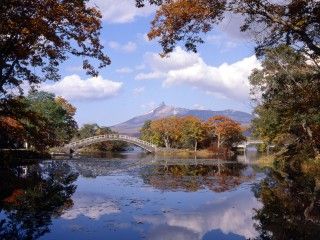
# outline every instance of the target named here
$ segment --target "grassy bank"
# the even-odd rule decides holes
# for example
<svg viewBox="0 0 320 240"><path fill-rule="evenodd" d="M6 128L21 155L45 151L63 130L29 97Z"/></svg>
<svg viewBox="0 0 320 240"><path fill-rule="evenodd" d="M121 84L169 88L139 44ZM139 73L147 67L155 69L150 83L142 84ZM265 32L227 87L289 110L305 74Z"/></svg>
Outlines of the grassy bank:
<svg viewBox="0 0 320 240"><path fill-rule="evenodd" d="M217 158L224 159L230 157L231 155L221 151L219 152L214 152L210 150L204 149L196 151L196 152L192 150L186 149L172 149L168 150L161 150L156 152L156 155L166 157L188 158L192 158L196 157L201 158Z"/></svg>
<svg viewBox="0 0 320 240"><path fill-rule="evenodd" d="M261 167L274 167L275 155L271 154L272 155L263 156L258 159L256 163Z"/></svg>

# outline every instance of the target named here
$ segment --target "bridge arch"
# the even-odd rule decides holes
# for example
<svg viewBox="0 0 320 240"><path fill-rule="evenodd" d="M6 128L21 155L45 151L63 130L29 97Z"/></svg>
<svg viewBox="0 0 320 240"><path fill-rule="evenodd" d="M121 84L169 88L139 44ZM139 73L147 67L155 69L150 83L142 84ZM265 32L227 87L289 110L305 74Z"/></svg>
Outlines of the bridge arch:
<svg viewBox="0 0 320 240"><path fill-rule="evenodd" d="M107 134L105 135L101 135L75 141L65 145L63 148L64 151L69 152L71 151L69 150L74 150L74 151L87 146L97 143L108 141L123 141L138 146L147 151L151 153L155 152L157 150L157 146L148 142L142 140L135 137L127 136L128 135L112 134Z"/></svg>

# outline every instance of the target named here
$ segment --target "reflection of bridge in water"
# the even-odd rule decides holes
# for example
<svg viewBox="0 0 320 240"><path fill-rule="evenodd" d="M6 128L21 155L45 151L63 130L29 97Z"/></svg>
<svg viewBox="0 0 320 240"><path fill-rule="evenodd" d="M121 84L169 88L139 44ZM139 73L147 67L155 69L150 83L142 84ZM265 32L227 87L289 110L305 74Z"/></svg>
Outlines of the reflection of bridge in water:
<svg viewBox="0 0 320 240"><path fill-rule="evenodd" d="M153 144L131 136L115 134L108 134L104 135L101 135L75 141L68 144L63 147L63 150L69 153L71 151L69 150L75 151L79 149L90 145L107 141L123 141L137 146L140 147L148 152L156 152L158 148L157 147L157 146Z"/></svg>

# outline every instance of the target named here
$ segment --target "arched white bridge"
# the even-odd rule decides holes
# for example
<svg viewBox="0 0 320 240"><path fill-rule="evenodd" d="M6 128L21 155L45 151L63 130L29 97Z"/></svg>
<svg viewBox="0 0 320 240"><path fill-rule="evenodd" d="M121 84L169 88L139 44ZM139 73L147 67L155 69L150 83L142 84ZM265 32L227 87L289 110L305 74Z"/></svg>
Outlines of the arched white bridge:
<svg viewBox="0 0 320 240"><path fill-rule="evenodd" d="M244 142L243 142L237 145L237 148L241 148L245 149L250 145L257 145L265 143L261 140L249 140Z"/></svg>
<svg viewBox="0 0 320 240"><path fill-rule="evenodd" d="M88 146L92 144L108 141L123 141L138 146L147 151L151 153L156 152L157 148L157 146L148 142L142 140L135 137L127 136L128 135L111 134L107 134L105 135L101 135L75 141L68 144L63 147L63 150L68 153L71 151L75 151L81 148Z"/></svg>
<svg viewBox="0 0 320 240"><path fill-rule="evenodd" d="M249 145L257 145L266 144L261 140L249 140L245 142L243 142L238 145L237 146L238 149L243 149L245 153ZM269 154L270 149L275 147L275 145L269 145L269 143L266 147L267 154L268 152Z"/></svg>

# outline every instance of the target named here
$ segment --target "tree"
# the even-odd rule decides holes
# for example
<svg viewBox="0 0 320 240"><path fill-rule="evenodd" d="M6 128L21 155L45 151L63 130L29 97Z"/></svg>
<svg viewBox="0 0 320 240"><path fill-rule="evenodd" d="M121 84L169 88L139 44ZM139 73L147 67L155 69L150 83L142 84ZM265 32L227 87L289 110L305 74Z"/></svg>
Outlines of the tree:
<svg viewBox="0 0 320 240"><path fill-rule="evenodd" d="M198 147L198 143L206 139L206 131L204 123L198 118L193 116L186 116L188 117L184 117L181 119L182 123L182 136L181 138L184 143L191 143L193 146L194 151L196 152Z"/></svg>
<svg viewBox="0 0 320 240"><path fill-rule="evenodd" d="M74 115L75 108L64 99L65 105L63 105L58 101L56 99L54 94L45 92L41 92L31 91L25 100L28 106L27 110L34 113L36 118L42 119L42 123L38 124L31 123L27 120L24 121L28 134L27 138L32 139L34 144L41 145L47 144L49 146L53 146L62 145L70 141L76 132L77 130L77 124L73 117ZM45 137L48 141L43 141L41 142L33 136L37 136L40 129L46 137ZM70 112L64 107L68 105L73 110Z"/></svg>
<svg viewBox="0 0 320 240"><path fill-rule="evenodd" d="M304 50L312 56L320 56L320 2L315 0L298 0L280 1L258 0L233 0L229 1L221 0L136 0L137 7L143 7L146 2L160 6L151 24L151 29L148 36L151 39L159 38L159 41L162 46L164 54L171 52L179 41L184 41L185 47L189 50L196 51L196 44L203 43L202 34L209 32L216 25L222 22L225 17L230 14L235 14L240 16L245 20L240 30L250 32L257 44L256 51L258 55L263 54L266 48L275 47L285 44Z"/></svg>
<svg viewBox="0 0 320 240"><path fill-rule="evenodd" d="M18 88L22 92L21 83L37 84L44 81L51 80L56 81L60 79L58 66L71 55L83 57L83 67L89 75L97 76L97 68L102 68L111 63L110 60L103 52L103 47L100 42L101 15L96 7L90 7L87 0L48 0L2 0L0 6L0 99L9 97L13 93L9 90ZM96 68L90 63L89 59L97 59L99 63Z"/></svg>
<svg viewBox="0 0 320 240"><path fill-rule="evenodd" d="M244 140L245 140L245 138L242 134L242 130L240 124L227 117L223 116L215 116L215 117L208 118L207 123L209 134L213 137L217 139L217 144L219 149L222 145L223 146L229 149L233 147L235 143L236 144L239 143Z"/></svg>
<svg viewBox="0 0 320 240"><path fill-rule="evenodd" d="M73 112L68 112L61 103L57 102L54 94L43 92L32 92L26 97L20 97L12 99L6 101L6 108L1 113L0 109L0 129L1 133L0 138L0 147L16 148L21 147L25 141L38 150L44 150L48 147L51 147L63 144L70 141L77 129L77 124L73 117L74 115L75 108L65 100L65 104L72 108Z"/></svg>
<svg viewBox="0 0 320 240"><path fill-rule="evenodd" d="M149 141L159 146L178 148L191 149L195 151L199 148L203 148L209 145L212 140L217 140L219 147L223 146L229 149L233 147L233 145L239 143L245 139L242 134L242 130L240 124L226 117L222 116L212 117L206 122L202 121L198 118L193 116L185 116L183 117L170 117L146 122L141 130L141 138L146 141Z"/></svg>
<svg viewBox="0 0 320 240"><path fill-rule="evenodd" d="M177 142L177 141L181 136L181 123L177 117L167 117L169 118L160 119L152 121L151 125L151 129L155 134L161 138L166 148L171 148L172 144Z"/></svg>
<svg viewBox="0 0 320 240"><path fill-rule="evenodd" d="M140 139L157 145L157 146L161 146L165 144L164 143L160 135L151 128L152 121L150 120L147 121L146 120L140 131Z"/></svg>
<svg viewBox="0 0 320 240"><path fill-rule="evenodd" d="M318 67L312 63L308 62L308 58L304 55L285 45L275 49L269 49L266 53L266 57L262 63L262 69L254 71L250 78L253 96L259 96L255 98L257 105L256 112L258 116L254 121L255 133L258 136L269 142L275 142L279 144L282 139L284 139L285 146L295 146L295 149L305 150L306 155L313 157L320 153L320 71Z"/></svg>
<svg viewBox="0 0 320 240"><path fill-rule="evenodd" d="M55 102L60 105L63 109L67 111L67 112L70 116L74 116L76 112L77 109L65 99L63 97L59 96L55 98Z"/></svg>
<svg viewBox="0 0 320 240"><path fill-rule="evenodd" d="M161 165L155 165L147 167L141 169L140 174L145 184L152 185L154 188L162 190L171 191L183 190L189 192L194 192L203 189L207 189L214 192L221 192L230 191L249 179L254 178L254 176L248 176L243 174L246 167L244 164L238 163L232 164L219 164L215 165L197 164L176 164L178 165L170 164L165 166Z"/></svg>
<svg viewBox="0 0 320 240"><path fill-rule="evenodd" d="M254 185L253 190L255 196L261 203L261 208L255 210L255 214L254 218L256 222L255 226L260 236L255 239L272 239L317 239L320 233L319 203L320 198L319 183L319 166L314 176L300 168L301 163L301 159L296 159L294 163L287 166L285 170L278 171L271 169L266 172L266 177L260 182Z"/></svg>
<svg viewBox="0 0 320 240"><path fill-rule="evenodd" d="M21 131L23 131L24 127L19 121L12 117L8 116L1 116L0 119L0 129L1 133L0 138L0 146L3 147L14 146L18 147L16 144L23 141L23 137L21 135Z"/></svg>
<svg viewBox="0 0 320 240"><path fill-rule="evenodd" d="M64 211L72 207L73 203L72 196L76 189L75 181L77 180L78 174L73 170L71 166L63 162L51 162L50 164L36 165L29 165L27 174L23 176L20 175L21 171L20 167L16 167L8 169L4 168L0 169L0 210L2 214L0 225L0 239L20 239L24 240L31 239L37 239L50 231L51 220L63 214Z"/></svg>

